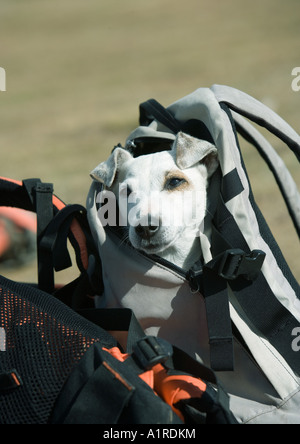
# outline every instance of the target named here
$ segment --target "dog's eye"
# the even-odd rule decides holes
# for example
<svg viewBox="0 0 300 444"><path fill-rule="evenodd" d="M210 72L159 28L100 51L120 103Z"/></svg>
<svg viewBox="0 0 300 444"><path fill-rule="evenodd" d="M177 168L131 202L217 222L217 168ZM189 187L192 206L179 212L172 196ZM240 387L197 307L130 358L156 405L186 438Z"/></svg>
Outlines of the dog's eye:
<svg viewBox="0 0 300 444"><path fill-rule="evenodd" d="M168 190L172 190L177 188L187 182L184 178L171 177L167 182L165 188Z"/></svg>

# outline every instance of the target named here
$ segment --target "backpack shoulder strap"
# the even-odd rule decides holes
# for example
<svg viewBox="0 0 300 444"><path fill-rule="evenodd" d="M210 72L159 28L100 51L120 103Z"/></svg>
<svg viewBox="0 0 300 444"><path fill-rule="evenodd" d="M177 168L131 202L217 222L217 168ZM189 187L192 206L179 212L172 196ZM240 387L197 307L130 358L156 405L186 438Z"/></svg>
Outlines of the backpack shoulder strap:
<svg viewBox="0 0 300 444"><path fill-rule="evenodd" d="M81 273L87 275L89 267L89 255L98 256L93 246L86 214L86 209L80 205L67 205L53 193L53 184L44 183L39 179L29 179L21 181L0 177L0 206L19 208L36 213L37 217L37 239L38 261L38 280L39 288L51 294L55 292L62 300L64 291L56 291L54 280L54 270L59 271L70 267L72 264L68 250L67 239L69 239L76 255L76 259L78 267ZM74 286L72 282L72 292Z"/></svg>
<svg viewBox="0 0 300 444"><path fill-rule="evenodd" d="M214 85L211 89L219 102L226 103L229 108L239 114L247 118L265 128L284 142L293 151L299 162L300 162L300 136L296 133L292 127L273 111L265 105L247 94L231 87L220 85Z"/></svg>
<svg viewBox="0 0 300 444"><path fill-rule="evenodd" d="M282 159L268 141L264 137L250 122L235 112L231 112L234 119L237 131L242 136L249 142L256 147L260 154L266 162L272 172L284 199L297 233L300 239L300 194L296 184L288 169Z"/></svg>
<svg viewBox="0 0 300 444"><path fill-rule="evenodd" d="M180 124L171 113L158 102L154 99L150 99L140 105L140 125L145 126L150 125L151 121L156 120L172 131L175 134L180 131Z"/></svg>

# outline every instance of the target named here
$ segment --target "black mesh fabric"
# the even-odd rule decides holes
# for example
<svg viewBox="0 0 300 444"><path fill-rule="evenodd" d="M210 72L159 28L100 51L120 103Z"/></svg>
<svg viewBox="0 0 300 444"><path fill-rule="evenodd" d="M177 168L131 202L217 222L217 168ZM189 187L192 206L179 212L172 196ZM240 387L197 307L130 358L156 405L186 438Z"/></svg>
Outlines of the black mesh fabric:
<svg viewBox="0 0 300 444"><path fill-rule="evenodd" d="M103 330L87 320L53 297L29 285L14 283L0 276L0 321L1 335L0 342L0 374L16 370L21 379L21 385L11 390L0 390L0 424L43 424L47 423L57 397L71 371L81 359L92 344L99 342L105 347L113 347L115 343L112 337Z"/></svg>

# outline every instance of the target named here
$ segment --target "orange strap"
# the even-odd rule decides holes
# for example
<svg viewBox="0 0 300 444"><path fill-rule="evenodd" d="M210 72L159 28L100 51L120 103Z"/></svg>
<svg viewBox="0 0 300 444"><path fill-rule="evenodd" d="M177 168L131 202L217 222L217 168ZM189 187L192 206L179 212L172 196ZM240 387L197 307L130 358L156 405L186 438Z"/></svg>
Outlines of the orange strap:
<svg viewBox="0 0 300 444"><path fill-rule="evenodd" d="M175 406L179 401L194 398L201 398L206 389L206 384L201 379L188 375L183 374L175 375L168 375L167 371L160 363L153 368L155 376L154 377L154 389L159 396L169 405L170 405L175 413L183 420L184 419L180 411Z"/></svg>
<svg viewBox="0 0 300 444"><path fill-rule="evenodd" d="M32 232L36 232L36 216L31 212L22 209L10 207L0 207L0 217L4 217L10 220L14 223L19 227L25 229L26 229Z"/></svg>
<svg viewBox="0 0 300 444"><path fill-rule="evenodd" d="M184 421L182 413L175 406L179 401L194 398L201 398L207 387L205 383L201 379L191 376L183 374L175 375L168 375L167 369L162 364L157 364L152 369L141 374L140 378L150 386L154 391L158 395L169 405L170 405L174 412ZM123 354L119 348L115 347L111 349L104 349L121 362L123 362L128 358L129 354Z"/></svg>

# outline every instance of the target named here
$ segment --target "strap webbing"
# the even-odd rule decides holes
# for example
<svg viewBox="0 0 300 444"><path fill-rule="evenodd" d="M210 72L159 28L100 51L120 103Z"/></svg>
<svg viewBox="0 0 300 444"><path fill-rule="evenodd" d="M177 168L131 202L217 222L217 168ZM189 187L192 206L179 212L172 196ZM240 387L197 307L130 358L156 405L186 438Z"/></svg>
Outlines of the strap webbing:
<svg viewBox="0 0 300 444"><path fill-rule="evenodd" d="M51 294L54 290L54 278L53 265L51 261L46 260L40 245L40 242L44 232L50 222L53 218L53 206L52 202L53 194L53 185L49 183L38 183L35 188L36 196L37 231L37 244L38 266L38 280L39 288Z"/></svg>
<svg viewBox="0 0 300 444"><path fill-rule="evenodd" d="M180 131L180 124L169 111L164 108L161 104L154 99L150 99L140 105L140 124L144 126L149 124L153 119L157 120L169 129L175 134Z"/></svg>
<svg viewBox="0 0 300 444"><path fill-rule="evenodd" d="M241 307L244 311L249 320L269 341L272 345L285 359L296 374L300 375L300 361L298 355L292 350L291 343L291 331L300 324L297 320L280 302L276 297L273 292L263 273L259 273L258 277L251 283L242 276L230 281L230 286ZM233 247L238 247L244 249L247 253L248 246L236 222L229 212L225 205L221 203L218 210L218 218L224 221L218 232L220 237L224 239ZM260 220L261 226L266 222Z"/></svg>
<svg viewBox="0 0 300 444"><path fill-rule="evenodd" d="M174 115L166 108L154 99L151 99L141 104L140 105L140 125L145 126L149 125L153 120L156 120L167 128L173 133L176 134L181 131L197 138L209 141L209 142L214 143L213 138L205 124L201 121L197 119L191 119L185 122L182 122L176 119Z"/></svg>
<svg viewBox="0 0 300 444"><path fill-rule="evenodd" d="M47 225L41 235L40 242L40 250L44 252L44 256L48 256L48 260L51 261L56 271L60 271L67 268L72 265L67 246L68 233L72 222L75 215L80 214L80 212L85 211L85 207L75 204L73 205L67 205L54 216Z"/></svg>
<svg viewBox="0 0 300 444"><path fill-rule="evenodd" d="M272 172L282 195L290 215L299 238L300 238L300 195L295 182L289 171L281 158L269 142L265 139L261 133L256 130L250 123L236 114L234 114L235 125L239 134L246 140L254 146L265 161Z"/></svg>
<svg viewBox="0 0 300 444"><path fill-rule="evenodd" d="M203 270L203 294L205 298L206 311L210 346L210 351L211 367L216 371L234 371L233 339L229 307L228 291L227 286L227 281L217 275L214 269L210 269L206 265Z"/></svg>
<svg viewBox="0 0 300 444"><path fill-rule="evenodd" d="M42 183L40 179L28 179L23 181L23 186L32 204L32 210L36 212L37 218L37 248L38 270L38 285L40 289L49 293L53 293L54 289L54 274L52 261L49 261L45 255L41 246L41 240L48 225L53 218L54 213L53 206L53 184L49 183Z"/></svg>

